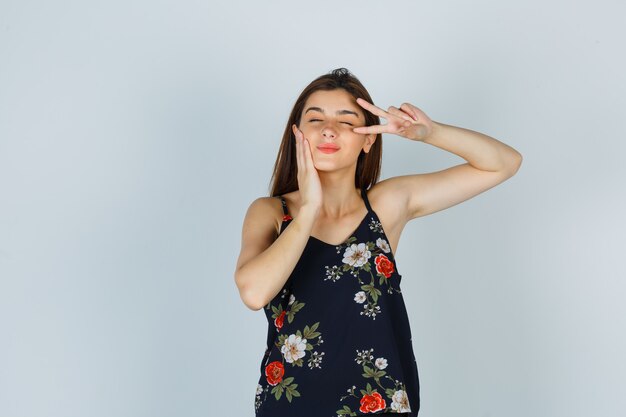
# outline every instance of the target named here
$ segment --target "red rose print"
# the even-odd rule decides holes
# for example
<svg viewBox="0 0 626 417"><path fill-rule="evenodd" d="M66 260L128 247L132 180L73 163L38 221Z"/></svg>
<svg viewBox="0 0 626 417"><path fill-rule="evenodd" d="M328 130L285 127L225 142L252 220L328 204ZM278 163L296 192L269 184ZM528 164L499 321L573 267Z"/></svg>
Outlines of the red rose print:
<svg viewBox="0 0 626 417"><path fill-rule="evenodd" d="M284 321L284 317L286 313L286 311L282 311L279 316L275 319L274 323L277 329L280 330L283 326Z"/></svg>
<svg viewBox="0 0 626 417"><path fill-rule="evenodd" d="M265 373L267 381L270 385L274 386L281 382L284 374L284 366L281 361L274 361L267 365L265 369Z"/></svg>
<svg viewBox="0 0 626 417"><path fill-rule="evenodd" d="M394 271L394 265L385 255L381 254L375 258L376 268L377 272L383 274L388 279Z"/></svg>
<svg viewBox="0 0 626 417"><path fill-rule="evenodd" d="M373 413L382 409L386 407L386 402L378 392L375 392L371 395L364 395L360 402L361 406L360 406L359 410L364 413L370 412Z"/></svg>
<svg viewBox="0 0 626 417"><path fill-rule="evenodd" d="M293 218L290 215L286 214L283 217L283 221L291 220Z"/></svg>

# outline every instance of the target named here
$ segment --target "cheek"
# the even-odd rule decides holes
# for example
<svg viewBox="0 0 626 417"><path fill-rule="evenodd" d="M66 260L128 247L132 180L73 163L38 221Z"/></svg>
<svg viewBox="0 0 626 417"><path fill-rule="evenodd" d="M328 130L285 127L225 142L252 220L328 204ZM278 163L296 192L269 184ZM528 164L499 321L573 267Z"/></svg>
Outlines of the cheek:
<svg viewBox="0 0 626 417"><path fill-rule="evenodd" d="M308 137L314 133L314 131L310 126L304 125L300 127L299 128L305 137Z"/></svg>

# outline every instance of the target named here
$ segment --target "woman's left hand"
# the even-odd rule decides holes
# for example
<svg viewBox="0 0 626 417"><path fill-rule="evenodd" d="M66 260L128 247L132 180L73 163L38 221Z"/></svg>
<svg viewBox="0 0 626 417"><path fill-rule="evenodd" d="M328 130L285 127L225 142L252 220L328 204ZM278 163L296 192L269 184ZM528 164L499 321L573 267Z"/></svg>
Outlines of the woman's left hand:
<svg viewBox="0 0 626 417"><path fill-rule="evenodd" d="M387 120L387 125L375 125L352 128L354 132L363 134L378 133L392 133L412 140L421 141L430 137L435 127L435 123L422 111L409 103L404 103L398 108L391 106L385 111L361 98L357 98L357 103L370 112Z"/></svg>

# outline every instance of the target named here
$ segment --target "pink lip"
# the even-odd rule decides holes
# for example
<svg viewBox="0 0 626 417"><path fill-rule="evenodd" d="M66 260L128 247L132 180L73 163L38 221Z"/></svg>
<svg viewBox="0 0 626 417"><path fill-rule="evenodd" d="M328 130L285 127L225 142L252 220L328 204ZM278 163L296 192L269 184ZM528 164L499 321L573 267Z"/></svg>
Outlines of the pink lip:
<svg viewBox="0 0 626 417"><path fill-rule="evenodd" d="M326 145L327 146L318 146L318 148L321 152L326 153L333 153L339 150L339 147L334 146L330 146Z"/></svg>

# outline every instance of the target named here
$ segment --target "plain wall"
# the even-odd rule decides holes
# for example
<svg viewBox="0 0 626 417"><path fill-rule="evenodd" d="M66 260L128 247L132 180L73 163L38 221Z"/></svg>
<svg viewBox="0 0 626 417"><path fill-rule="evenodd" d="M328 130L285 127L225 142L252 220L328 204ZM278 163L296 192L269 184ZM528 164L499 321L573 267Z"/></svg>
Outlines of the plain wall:
<svg viewBox="0 0 626 417"><path fill-rule="evenodd" d="M253 199L269 194L269 180L289 111L299 93L311 80L335 68L346 67L362 81L380 108L411 102L436 121L482 132L515 147L525 159L515 177L455 207L408 222L396 252L420 376L423 417L526 417L625 416L625 244L625 78L623 2L519 1L376 2L372 1L262 2L156 1L0 1L0 414L4 417L159 417L252 416L259 365L264 352L267 324L263 311L252 312L241 302L233 277L245 212ZM382 178L440 170L465 161L453 154L395 136L385 134Z"/></svg>

